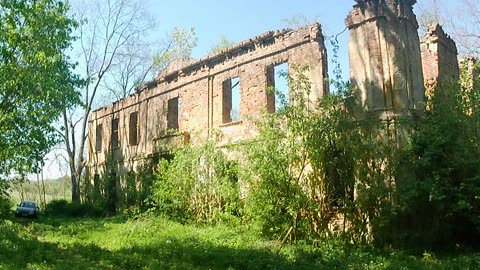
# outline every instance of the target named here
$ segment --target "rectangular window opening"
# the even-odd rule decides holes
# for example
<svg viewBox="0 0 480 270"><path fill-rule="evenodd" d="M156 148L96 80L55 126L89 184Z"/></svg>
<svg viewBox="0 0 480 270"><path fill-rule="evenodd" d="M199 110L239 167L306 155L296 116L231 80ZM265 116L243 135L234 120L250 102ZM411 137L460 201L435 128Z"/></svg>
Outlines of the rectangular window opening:
<svg viewBox="0 0 480 270"><path fill-rule="evenodd" d="M273 113L281 109L286 107L289 103L290 98L289 93L288 76L289 66L287 62L281 64L267 67L267 112Z"/></svg>
<svg viewBox="0 0 480 270"><path fill-rule="evenodd" d="M112 120L111 140L111 146L112 148L116 148L119 147L119 118L116 118Z"/></svg>
<svg viewBox="0 0 480 270"><path fill-rule="evenodd" d="M240 108L241 102L240 81L240 77L235 77L227 80L223 82L223 91L222 122L227 123L239 121L241 120Z"/></svg>
<svg viewBox="0 0 480 270"><path fill-rule="evenodd" d="M168 100L167 125L167 129L173 129L178 130L179 128L179 99L180 98L176 97Z"/></svg>
<svg viewBox="0 0 480 270"><path fill-rule="evenodd" d="M131 114L130 112L129 123L129 142L130 146L133 146L138 144L138 112L132 112Z"/></svg>
<svg viewBox="0 0 480 270"><path fill-rule="evenodd" d="M103 126L102 124L98 124L96 127L96 133L95 144L95 148L96 152L100 152L102 149L102 140Z"/></svg>

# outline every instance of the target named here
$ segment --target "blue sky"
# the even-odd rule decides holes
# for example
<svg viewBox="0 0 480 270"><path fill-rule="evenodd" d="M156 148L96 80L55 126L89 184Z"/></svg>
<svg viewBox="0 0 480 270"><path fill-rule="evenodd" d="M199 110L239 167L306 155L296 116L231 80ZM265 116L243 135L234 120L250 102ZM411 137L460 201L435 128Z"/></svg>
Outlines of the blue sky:
<svg viewBox="0 0 480 270"><path fill-rule="evenodd" d="M229 1L209 0L198 1L190 0L177 0L166 3L162 1L150 1L151 11L158 21L160 29L166 31L176 26L184 28L195 27L199 39L198 48L194 51L195 57L203 56L219 39L221 35L225 35L229 40L240 41L253 37L266 31L285 28L287 24L281 20L297 15L302 15L312 20L316 17L326 26L325 31L327 35L340 32L344 29L343 21L352 5L353 1L322 1L336 4L321 4L319 0L268 0L264 1L258 0Z"/></svg>
<svg viewBox="0 0 480 270"><path fill-rule="evenodd" d="M317 21L322 24L325 37L333 36L342 32L345 28L344 20L354 4L354 0L250 0L236 1L214 0L177 0L173 1L157 0L145 0L150 13L156 18L158 24L152 39L161 39L175 27L186 28L194 27L198 38L198 45L193 52L193 57L200 58L204 56L210 51L212 46L218 42L223 34L229 41L240 42L271 30L278 30L288 27L287 23L282 20L301 15L312 21ZM348 30L339 35L339 59L343 73L343 79L348 80ZM416 7L431 8L431 4L436 1L443 11L457 5L464 0L420 0ZM57 177L64 173L55 166L46 166L46 177ZM333 53L328 40L326 42L329 58L329 71L333 69L331 58Z"/></svg>
<svg viewBox="0 0 480 270"><path fill-rule="evenodd" d="M344 20L354 4L354 0L252 0L234 1L212 0L184 0L168 1L150 0L148 4L149 10L158 21L158 34L160 38L175 27L186 28L194 27L198 38L198 45L193 52L193 57L200 58L206 55L214 44L218 42L223 34L229 41L240 42L271 30L278 30L288 27L288 24L283 20L301 15L311 21L317 21L322 24L325 37L333 36L342 32L345 28ZM339 57L344 80L348 79L348 31L344 31L338 38L340 48ZM443 12L455 6L459 6L462 0L418 0L418 4L414 5L417 16L420 8L431 8L436 2ZM329 60L329 71L333 69L331 62L333 53L328 39L326 42Z"/></svg>
<svg viewBox="0 0 480 270"><path fill-rule="evenodd" d="M301 15L312 21L317 21L321 23L326 36L331 36L340 33L345 29L344 20L355 1L344 0L255 0L231 1L209 0L179 0L166 2L150 0L150 10L158 21L159 34L163 34L176 27L187 28L194 27L198 38L198 45L193 52L193 57L200 58L207 54L213 45L217 43L223 34L229 41L240 42L271 30L278 30L288 27L287 23L282 20ZM344 71L348 71L348 58L347 52L348 30L339 37L342 64L347 66L343 67ZM329 49L329 58L333 54Z"/></svg>

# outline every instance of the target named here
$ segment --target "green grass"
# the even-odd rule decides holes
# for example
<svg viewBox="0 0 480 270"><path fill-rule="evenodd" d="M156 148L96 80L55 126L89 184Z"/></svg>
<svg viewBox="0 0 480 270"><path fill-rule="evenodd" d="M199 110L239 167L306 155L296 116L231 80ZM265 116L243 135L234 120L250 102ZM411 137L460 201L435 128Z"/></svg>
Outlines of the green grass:
<svg viewBox="0 0 480 270"><path fill-rule="evenodd" d="M278 255L279 242L262 239L254 229L243 226L234 227L222 226L198 227L180 224L160 218L152 217L134 220L119 217L100 219L75 219L43 218L36 220L16 219L12 221L0 222L0 269L480 269L480 254L475 253L445 256L436 256L428 252L421 256L413 256L397 250L380 250L367 247L355 247L334 241L327 241L313 245L309 243L300 243L285 246Z"/></svg>

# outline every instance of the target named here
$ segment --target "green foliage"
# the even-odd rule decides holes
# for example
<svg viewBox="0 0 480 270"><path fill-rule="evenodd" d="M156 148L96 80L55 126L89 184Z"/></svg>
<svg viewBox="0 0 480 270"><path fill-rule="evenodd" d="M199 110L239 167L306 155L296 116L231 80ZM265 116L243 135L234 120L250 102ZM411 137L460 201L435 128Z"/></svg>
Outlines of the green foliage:
<svg viewBox="0 0 480 270"><path fill-rule="evenodd" d="M191 55L192 49L197 46L198 39L196 36L195 30L192 26L189 30L175 27L171 34L171 40L168 46L161 52L154 56L152 69L157 72L160 72L166 69L168 65L176 60L187 60L191 59Z"/></svg>
<svg viewBox="0 0 480 270"><path fill-rule="evenodd" d="M328 224L334 217L336 207L344 206L353 199L354 172L353 161L356 146L360 141L360 134L355 125L350 104L352 96L346 91L328 95L319 100L310 100L310 82L304 74L305 68L296 67L295 77L289 77L289 90L290 102L281 96L283 107L274 114L264 114L262 120L256 122L259 132L258 140L246 147L247 162L242 163L244 169L247 173L244 178L249 181L248 212L251 217L260 222L266 235L277 236L290 227L294 228L294 236L299 238L325 236L329 234Z"/></svg>
<svg viewBox="0 0 480 270"><path fill-rule="evenodd" d="M45 195L46 203L51 200L58 199L62 199L71 198L71 182L69 177L65 177L57 179L50 179L42 181L31 181L27 179L20 177L15 177L17 178L10 179L9 182L11 186L10 191L10 196L14 202L19 202L23 200L32 200L42 203Z"/></svg>
<svg viewBox="0 0 480 270"><path fill-rule="evenodd" d="M375 241L384 244L390 240L395 226L393 222L395 215L395 196L402 196L396 193L396 182L401 171L399 146L403 135L408 136L409 122L400 120L383 122L368 118L358 121L355 114L357 108L355 96L348 84L342 83L339 72L332 83L336 86L336 93L326 95L318 100L310 100L310 83L303 70L297 67L289 79L290 101L280 97L284 106L274 114L264 114L262 119L256 122L259 132L257 140L246 147L246 158L242 165L243 179L248 181L247 212L249 217L260 223L264 235L271 237L279 237L292 228L290 239L325 238L334 235L342 236L350 242L361 243Z"/></svg>
<svg viewBox="0 0 480 270"><path fill-rule="evenodd" d="M290 16L292 17L282 19L282 22L287 23L285 24L289 27L296 28L301 27L306 25L311 24L318 21L320 19L317 16L312 18L309 18L302 14L296 14L298 15Z"/></svg>
<svg viewBox="0 0 480 270"><path fill-rule="evenodd" d="M133 171L121 176L116 176L115 170L116 162L112 161L111 157L106 163L105 171L110 172L109 174L91 176L89 172L86 173L82 182L82 189L84 193L83 201L96 207L100 208L109 213L114 214L118 212L128 213L133 215L147 210L147 203L155 176L153 170L153 165L148 162L138 167L137 171Z"/></svg>
<svg viewBox="0 0 480 270"><path fill-rule="evenodd" d="M478 91L469 89L463 89L457 86L437 91L431 102L431 110L427 111L424 119L419 125L411 140L409 147L406 151L415 171L415 180L407 183L402 191L402 205L409 222L410 236L407 240L411 243L428 245L463 244L477 245L480 238L480 179L480 129L479 122L480 111L475 104L478 100ZM468 104L471 99L476 101Z"/></svg>
<svg viewBox="0 0 480 270"><path fill-rule="evenodd" d="M9 183L4 180L0 178L0 219L8 218L11 214L11 209L13 205L13 204L9 196L8 189L9 191Z"/></svg>
<svg viewBox="0 0 480 270"><path fill-rule="evenodd" d="M219 53L224 50L234 45L235 43L235 42L228 40L225 35L222 35L219 42L212 46L210 53L215 54L215 53Z"/></svg>
<svg viewBox="0 0 480 270"><path fill-rule="evenodd" d="M342 241L300 242L293 245L287 245L277 253L280 243L276 241L266 241L260 238L252 228L241 226L233 228L223 225L204 227L184 225L156 217L150 217L134 220L125 220L119 217L103 219L44 218L38 221L23 221L19 224L0 220L0 269L69 269L73 267L77 269L265 269L425 269L478 269L480 265L480 254L454 254L444 255L425 252L418 255L410 255L398 250L388 249L384 250L346 244Z"/></svg>
<svg viewBox="0 0 480 270"><path fill-rule="evenodd" d="M289 100L277 93L282 105L275 114L264 113L262 119L251 119L257 126L259 135L246 144L241 154L236 147L227 150L239 157L240 168L231 169L219 149L214 147L213 142L197 147L188 146L176 152L173 160L160 162L152 198L156 207L163 213L178 220L213 223L219 220L226 213L231 216L240 214L251 225L260 225L262 234L271 238L282 238L291 240L326 238L336 234L353 243L373 242L383 246L390 244L430 248L446 244L475 244L480 237L480 201L478 196L480 189L480 133L478 101L478 92L468 88L450 87L438 90L428 104L430 108L422 117L380 121L368 114L362 114L366 119L356 120L357 100L348 84L342 83L339 70L333 82L337 91L318 100L310 100L310 83L304 74L305 68L293 67L295 76L289 76ZM245 200L239 200L239 182L246 193ZM235 182L237 170L241 181Z"/></svg>
<svg viewBox="0 0 480 270"><path fill-rule="evenodd" d="M48 216L65 217L96 217L104 215L105 211L104 210L93 205L88 203L80 204L81 203L72 202L62 199L58 200L53 200L46 204L44 211L44 215Z"/></svg>
<svg viewBox="0 0 480 270"><path fill-rule="evenodd" d="M77 76L72 73L74 66L65 54L65 50L69 49L73 40L72 32L78 24L67 16L69 6L62 1L54 0L1 0L0 5L0 157L0 173L9 174L12 170L22 173L35 171L40 168L42 158L58 140L51 124L60 116L64 109L73 105L79 103L79 95L74 89L80 82Z"/></svg>
<svg viewBox="0 0 480 270"><path fill-rule="evenodd" d="M235 163L227 160L221 149L217 148L211 140L203 144L196 146L187 145L173 153L174 158L170 161L161 158L158 166L152 194L152 199L156 208L163 214L178 220L212 224L222 220L229 219L238 214L239 208L239 188L237 180L237 168Z"/></svg>

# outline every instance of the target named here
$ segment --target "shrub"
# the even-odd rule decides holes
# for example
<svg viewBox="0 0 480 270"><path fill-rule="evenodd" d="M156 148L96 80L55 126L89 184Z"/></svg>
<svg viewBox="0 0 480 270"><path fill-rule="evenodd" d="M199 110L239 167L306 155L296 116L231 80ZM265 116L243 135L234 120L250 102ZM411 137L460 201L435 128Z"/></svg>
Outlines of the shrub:
<svg viewBox="0 0 480 270"><path fill-rule="evenodd" d="M228 161L220 149L215 146L212 141L194 147L189 145L174 152L174 158L170 161L161 158L158 166L151 198L156 208L163 214L180 221L191 221L197 223L214 223L231 218L239 214L239 187L237 177L237 166L235 162Z"/></svg>
<svg viewBox="0 0 480 270"><path fill-rule="evenodd" d="M81 203L72 202L62 199L58 200L53 200L48 203L45 207L44 214L52 216L73 217L95 217L104 215L104 211L100 208L88 203L81 204Z"/></svg>
<svg viewBox="0 0 480 270"><path fill-rule="evenodd" d="M6 181L0 178L0 218L7 218L11 213L11 209L13 205L13 203L10 198L8 192L9 185Z"/></svg>

